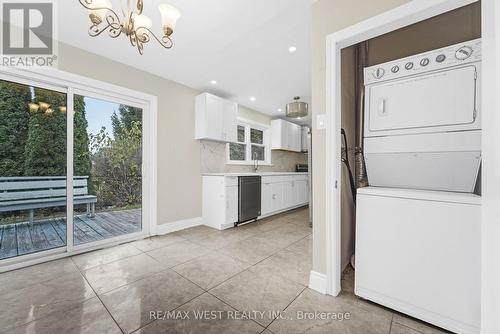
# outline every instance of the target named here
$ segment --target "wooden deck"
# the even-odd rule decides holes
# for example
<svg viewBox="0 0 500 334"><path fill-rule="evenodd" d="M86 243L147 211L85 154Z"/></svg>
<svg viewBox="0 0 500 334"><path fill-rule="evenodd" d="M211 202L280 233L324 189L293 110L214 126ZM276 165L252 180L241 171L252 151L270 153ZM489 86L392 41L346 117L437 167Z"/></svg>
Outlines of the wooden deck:
<svg viewBox="0 0 500 334"><path fill-rule="evenodd" d="M54 218L49 220L36 221L31 225L27 222L5 225L0 225L0 259L3 259L36 252L66 246L66 218ZM74 244L78 245L141 231L141 209L127 210L121 211L96 213L95 217L89 218L85 215L81 215L75 216L74 233Z"/></svg>

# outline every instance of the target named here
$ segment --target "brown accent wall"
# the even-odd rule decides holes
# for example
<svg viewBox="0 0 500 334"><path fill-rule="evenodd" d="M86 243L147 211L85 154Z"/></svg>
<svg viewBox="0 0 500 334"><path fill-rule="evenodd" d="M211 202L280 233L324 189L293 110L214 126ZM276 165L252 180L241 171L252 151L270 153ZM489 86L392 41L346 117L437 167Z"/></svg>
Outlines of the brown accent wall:
<svg viewBox="0 0 500 334"><path fill-rule="evenodd" d="M368 45L368 66L374 65L385 62L440 48L481 37L481 4L478 2L409 26L373 39L369 40Z"/></svg>

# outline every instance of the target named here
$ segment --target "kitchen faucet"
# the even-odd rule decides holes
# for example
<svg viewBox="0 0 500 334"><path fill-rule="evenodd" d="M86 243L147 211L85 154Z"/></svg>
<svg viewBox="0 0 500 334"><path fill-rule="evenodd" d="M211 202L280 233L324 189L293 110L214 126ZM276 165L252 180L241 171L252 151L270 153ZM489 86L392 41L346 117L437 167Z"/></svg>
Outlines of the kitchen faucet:
<svg viewBox="0 0 500 334"><path fill-rule="evenodd" d="M258 167L259 167L258 165L257 152L254 152L253 156L254 164L253 168L255 173L258 171Z"/></svg>

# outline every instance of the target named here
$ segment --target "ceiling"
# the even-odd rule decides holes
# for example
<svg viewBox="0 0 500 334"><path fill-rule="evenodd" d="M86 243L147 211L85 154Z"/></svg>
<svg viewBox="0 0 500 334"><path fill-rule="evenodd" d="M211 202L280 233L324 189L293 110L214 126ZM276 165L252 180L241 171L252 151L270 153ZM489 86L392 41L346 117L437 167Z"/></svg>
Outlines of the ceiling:
<svg viewBox="0 0 500 334"><path fill-rule="evenodd" d="M280 108L284 110L286 103L291 102L294 96L301 96L303 101L310 102L311 89L311 0L166 0L180 10L182 14L173 37L175 45L173 49L167 50L156 44L145 45L145 54L141 57L125 37L113 39L104 34L96 38L89 37L87 33L89 22L87 13L77 0L58 2L60 15L59 40L71 45L183 84L201 91L207 91L232 100L242 105L275 117L284 117L284 112L277 112ZM144 0L144 11L153 21L153 28L160 32L160 15L157 5L165 0ZM111 0L115 9L121 9L121 0ZM298 50L292 54L287 50L292 45ZM217 85L210 84L211 80L217 80ZM310 119L302 119L301 123L307 123ZM249 101L252 96L257 100Z"/></svg>

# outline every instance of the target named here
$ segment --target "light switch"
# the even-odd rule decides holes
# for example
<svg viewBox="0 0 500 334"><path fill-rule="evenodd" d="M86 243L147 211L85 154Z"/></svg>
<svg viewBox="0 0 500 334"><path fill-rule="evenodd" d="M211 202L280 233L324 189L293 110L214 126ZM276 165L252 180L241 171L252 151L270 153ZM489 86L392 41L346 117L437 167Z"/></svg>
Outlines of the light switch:
<svg viewBox="0 0 500 334"><path fill-rule="evenodd" d="M322 130L326 129L327 123L326 125L327 121L326 114L319 114L321 115L317 115L316 122L316 126L317 130Z"/></svg>

